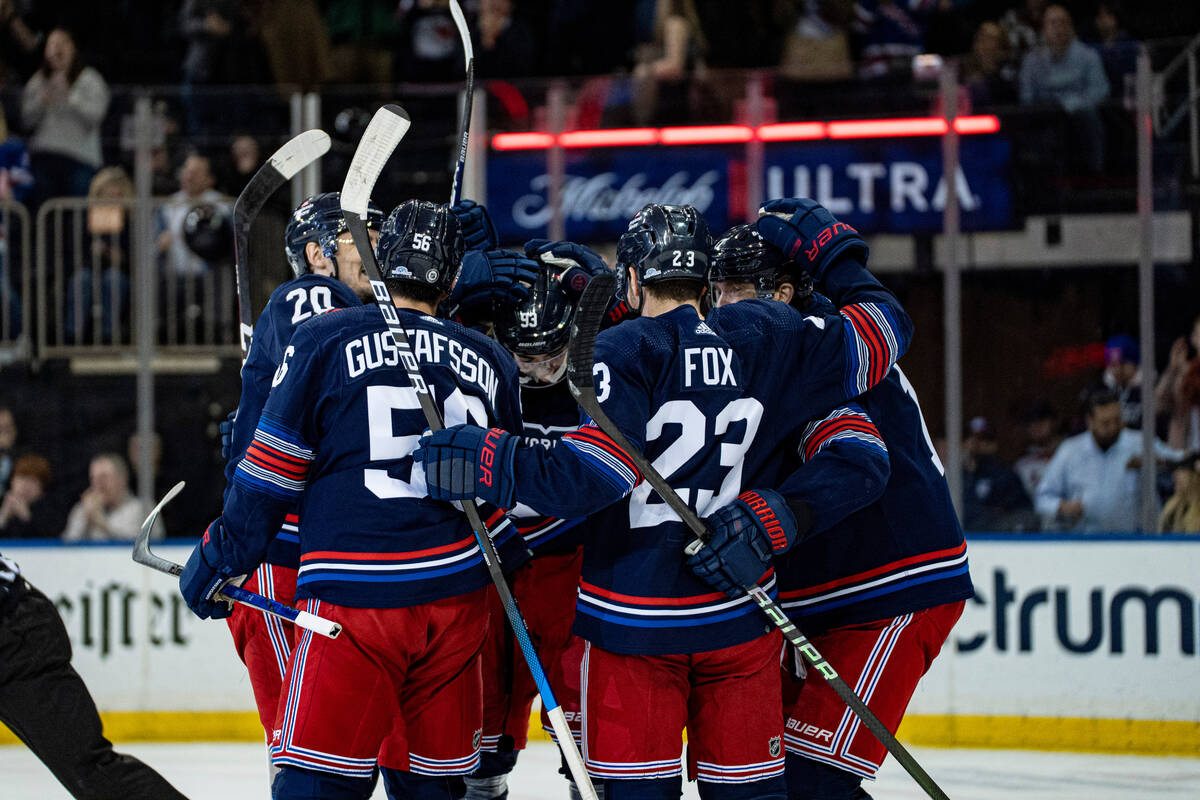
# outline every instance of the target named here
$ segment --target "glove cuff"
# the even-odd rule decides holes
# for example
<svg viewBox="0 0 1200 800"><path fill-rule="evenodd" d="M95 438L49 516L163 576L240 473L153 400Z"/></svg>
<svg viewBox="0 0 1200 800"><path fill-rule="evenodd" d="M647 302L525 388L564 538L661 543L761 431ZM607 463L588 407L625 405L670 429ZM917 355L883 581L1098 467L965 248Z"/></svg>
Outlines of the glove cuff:
<svg viewBox="0 0 1200 800"><path fill-rule="evenodd" d="M775 554L786 552L797 539L797 521L790 506L779 493L768 489L750 489L739 495L738 500L744 503L756 519L760 528L766 535Z"/></svg>
<svg viewBox="0 0 1200 800"><path fill-rule="evenodd" d="M518 438L498 428L490 428L483 437L477 456L477 482L487 487L490 491L478 493L481 498L501 508L510 508L514 505L513 500L514 488L512 479L515 450Z"/></svg>

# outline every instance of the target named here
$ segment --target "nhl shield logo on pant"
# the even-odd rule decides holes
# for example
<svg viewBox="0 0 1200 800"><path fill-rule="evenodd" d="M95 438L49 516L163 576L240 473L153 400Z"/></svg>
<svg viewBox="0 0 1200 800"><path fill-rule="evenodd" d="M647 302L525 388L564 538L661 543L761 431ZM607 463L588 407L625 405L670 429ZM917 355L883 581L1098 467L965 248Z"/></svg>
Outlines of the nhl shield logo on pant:
<svg viewBox="0 0 1200 800"><path fill-rule="evenodd" d="M769 753L772 758L778 757L781 752L781 736L774 736L769 741Z"/></svg>

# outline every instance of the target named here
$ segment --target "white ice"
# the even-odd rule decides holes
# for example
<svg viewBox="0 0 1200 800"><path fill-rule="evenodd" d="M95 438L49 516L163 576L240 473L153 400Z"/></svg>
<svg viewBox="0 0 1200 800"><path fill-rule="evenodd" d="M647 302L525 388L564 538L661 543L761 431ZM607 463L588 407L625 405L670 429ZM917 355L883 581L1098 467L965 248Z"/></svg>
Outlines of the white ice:
<svg viewBox="0 0 1200 800"><path fill-rule="evenodd" d="M1170 798L1200 798L1200 758L1123 756L1118 755L920 748L911 751L953 800L1128 800L1166 800ZM251 744L187 744L135 743L117 747L146 761L194 800L262 800L267 797L264 747ZM69 800L69 796L29 751L19 746L0 746L0 797L4 800ZM556 772L559 762L556 749L550 743L534 742L524 754L510 780L510 800L566 800L566 783ZM926 796L901 768L889 759L876 782L867 786L876 800L914 800ZM695 784L685 784L684 798L697 799ZM381 787L374 798L385 797Z"/></svg>

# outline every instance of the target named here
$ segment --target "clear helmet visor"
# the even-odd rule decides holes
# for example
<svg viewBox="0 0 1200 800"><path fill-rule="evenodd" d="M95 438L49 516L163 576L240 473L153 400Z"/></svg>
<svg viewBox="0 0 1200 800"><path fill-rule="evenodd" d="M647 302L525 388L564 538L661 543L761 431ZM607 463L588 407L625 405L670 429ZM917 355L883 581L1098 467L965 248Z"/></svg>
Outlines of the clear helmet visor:
<svg viewBox="0 0 1200 800"><path fill-rule="evenodd" d="M547 388L560 382L566 374L568 349L565 347L556 353L540 356L530 356L514 355L520 375L520 382L522 386L530 388Z"/></svg>

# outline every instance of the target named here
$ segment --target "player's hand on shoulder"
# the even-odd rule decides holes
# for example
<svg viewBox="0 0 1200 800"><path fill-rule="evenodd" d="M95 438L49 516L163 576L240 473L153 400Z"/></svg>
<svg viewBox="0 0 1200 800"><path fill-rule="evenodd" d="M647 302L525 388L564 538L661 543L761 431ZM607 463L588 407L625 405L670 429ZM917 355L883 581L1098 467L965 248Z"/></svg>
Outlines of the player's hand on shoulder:
<svg viewBox="0 0 1200 800"><path fill-rule="evenodd" d="M816 280L820 280L826 270L844 256L853 256L865 264L868 256L868 248L861 236L852 226L838 221L822 204L808 198L788 198L769 201L761 207L756 227L763 239L781 250L786 257L796 260L798 264L810 271Z"/></svg>
<svg viewBox="0 0 1200 800"><path fill-rule="evenodd" d="M556 270L562 287L573 301L577 300L591 278L608 270L607 266L601 256L586 246L566 241L552 241L544 239L531 239L524 244L526 255Z"/></svg>
<svg viewBox="0 0 1200 800"><path fill-rule="evenodd" d="M498 236L494 226L484 206L468 199L463 199L451 207L451 212L455 215L467 249L483 251L497 248L499 244Z"/></svg>
<svg viewBox="0 0 1200 800"><path fill-rule="evenodd" d="M208 528L188 559L179 577L180 591L187 605L198 617L218 619L229 617L232 612L232 601L217 596L222 588L231 583L240 584L246 576L234 576L221 562L218 540L223 530L221 519L217 518Z"/></svg>
<svg viewBox="0 0 1200 800"><path fill-rule="evenodd" d="M514 487L513 459L518 438L496 428L487 429L471 425L456 425L422 437L413 456L414 462L423 464L429 495L432 499L444 501L482 500L503 508L512 508Z"/></svg>
<svg viewBox="0 0 1200 800"><path fill-rule="evenodd" d="M740 597L746 587L755 585L771 566L774 555L785 551L799 538L796 515L781 495L774 491L764 489L747 491L703 520L710 531L710 538L698 547L695 541L685 549L687 564L696 575L716 589L732 597Z"/></svg>

